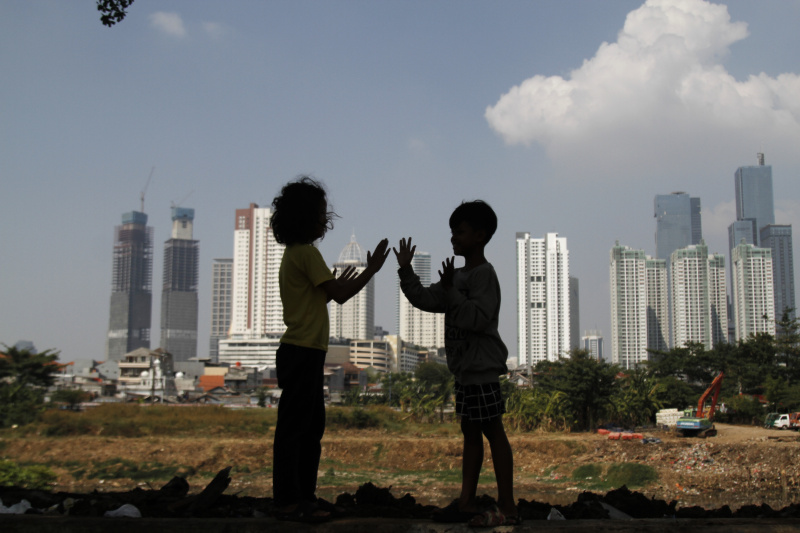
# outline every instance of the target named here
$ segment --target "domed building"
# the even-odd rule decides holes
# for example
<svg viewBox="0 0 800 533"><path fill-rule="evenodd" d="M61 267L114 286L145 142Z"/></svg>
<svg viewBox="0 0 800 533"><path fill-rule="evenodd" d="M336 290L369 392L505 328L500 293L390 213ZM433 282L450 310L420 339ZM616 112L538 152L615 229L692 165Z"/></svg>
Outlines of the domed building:
<svg viewBox="0 0 800 533"><path fill-rule="evenodd" d="M330 336L343 339L359 340L372 339L374 335L374 302L375 290L373 277L363 289L344 304L338 304L332 300L329 307L330 323ZM355 267L357 273L361 273L366 267L367 252L356 242L355 235L351 235L351 240L342 250L337 261L334 265L337 271L337 275L342 273L346 267Z"/></svg>

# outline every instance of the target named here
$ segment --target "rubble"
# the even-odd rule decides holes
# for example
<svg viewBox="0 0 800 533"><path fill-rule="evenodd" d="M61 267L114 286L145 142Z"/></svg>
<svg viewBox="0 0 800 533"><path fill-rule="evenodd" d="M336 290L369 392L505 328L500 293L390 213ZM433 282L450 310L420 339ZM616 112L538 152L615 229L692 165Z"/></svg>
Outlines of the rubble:
<svg viewBox="0 0 800 533"><path fill-rule="evenodd" d="M242 497L223 494L230 483L230 466L219 472L209 485L196 495L189 495L189 485L183 477L175 477L159 489L146 490L139 488L124 492L78 494L61 492L56 493L0 486L0 509L13 509L24 514L84 517L110 517L114 516L172 518L190 517L241 518L258 518L272 515L273 505L271 498ZM800 518L800 504L792 504L776 511L767 504L742 506L734 512L726 505L710 510L697 506L679 508L676 501L667 502L646 496L622 486L603 495L587 492L580 493L575 502L568 505L558 505L522 499L518 500L520 516L526 521L547 520L618 520L668 518L710 519L727 518ZM391 488L378 487L368 482L358 487L356 494L342 493L336 499L337 515L358 518L377 518L417 520L430 518L436 506L419 504L409 492L399 498L392 495ZM688 465L714 465L703 446L697 446L684 457ZM495 503L491 496L484 495L478 500L481 506L489 506Z"/></svg>

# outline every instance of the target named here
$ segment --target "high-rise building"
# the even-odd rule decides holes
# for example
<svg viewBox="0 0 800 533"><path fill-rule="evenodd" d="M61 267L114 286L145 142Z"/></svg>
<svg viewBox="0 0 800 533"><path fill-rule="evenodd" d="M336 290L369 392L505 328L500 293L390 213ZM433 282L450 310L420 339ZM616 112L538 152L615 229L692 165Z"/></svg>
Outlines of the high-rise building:
<svg viewBox="0 0 800 533"><path fill-rule="evenodd" d="M152 293L153 228L147 225L147 215L142 212L132 211L122 215L122 224L115 227L115 234L113 254L112 290L110 302L110 314L106 353L107 360L121 361L127 353L139 348L150 348L150 340Z"/></svg>
<svg viewBox="0 0 800 533"><path fill-rule="evenodd" d="M284 247L275 240L270 224L271 208L259 208L257 204L251 204L248 208L236 210L235 217L231 323L229 338L220 340L219 362L238 363L248 366L275 368L275 356L281 335L285 330L279 284L279 273Z"/></svg>
<svg viewBox="0 0 800 533"><path fill-rule="evenodd" d="M400 341L408 343L425 348L435 349L444 347L444 313L428 313L413 307L402 292L398 277L397 282L397 330ZM426 287L431 284L431 257L429 253L417 251L414 255L411 265L414 271L420 279L422 286Z"/></svg>
<svg viewBox="0 0 800 533"><path fill-rule="evenodd" d="M669 313L666 260L645 257L646 300L647 326L647 348L662 351L668 350L670 346L669 337Z"/></svg>
<svg viewBox="0 0 800 533"><path fill-rule="evenodd" d="M648 359L648 351L647 288L645 266L646 257L643 250L634 250L617 242L610 253L611 329L611 363L620 365L627 370Z"/></svg>
<svg viewBox="0 0 800 533"><path fill-rule="evenodd" d="M648 350L668 350L667 333L667 307L666 260L647 257L643 250L637 250L621 245L617 242L610 252L610 277L612 342L611 349L611 362L628 369L650 359Z"/></svg>
<svg viewBox="0 0 800 533"><path fill-rule="evenodd" d="M759 248L749 243L741 243L733 249L733 262L732 266L735 337L737 341L746 340L749 336L759 333L775 334L775 316L773 282L773 271L771 250L767 248Z"/></svg>
<svg viewBox="0 0 800 533"><path fill-rule="evenodd" d="M587 330L581 339L582 343L581 348L587 351L594 360L603 361L604 357L602 332L598 330Z"/></svg>
<svg viewBox="0 0 800 533"><path fill-rule="evenodd" d="M654 202L654 215L656 219L656 258L668 260L674 251L692 244L698 244L702 238L701 209L700 198L690 197L686 192L675 192L667 195L656 195Z"/></svg>
<svg viewBox="0 0 800 533"><path fill-rule="evenodd" d="M735 187L736 217L737 221L754 220L753 235L756 240L753 244L760 247L759 234L762 227L775 223L773 198L772 167L765 164L764 153L758 153L758 166L747 166L739 167L735 173ZM739 241L734 241L733 245L738 247Z"/></svg>
<svg viewBox="0 0 800 533"><path fill-rule="evenodd" d="M517 262L518 355L518 365L523 366L534 365L541 361L554 361L569 355L571 326L569 267L569 254L566 237L559 237L557 233L549 233L543 238L531 238L530 233L520 232L516 234Z"/></svg>
<svg viewBox="0 0 800 533"><path fill-rule="evenodd" d="M374 323L374 302L375 296L374 277L360 292L343 304L331 301L329 306L330 322L330 336L343 339L362 340L373 340L375 330ZM353 235L350 242L343 248L334 267L339 273L352 266L359 275L367 267L366 253L356 240L355 235Z"/></svg>
<svg viewBox="0 0 800 533"><path fill-rule="evenodd" d="M709 255L707 246L702 242L697 245L691 245L673 252L671 257L672 285L673 347L683 347L689 342L702 343L708 350L726 340L727 313L724 257L719 254Z"/></svg>
<svg viewBox="0 0 800 533"><path fill-rule="evenodd" d="M570 300L570 348L573 349L581 348L581 342L579 316L579 279L576 277L570 276L569 280Z"/></svg>
<svg viewBox="0 0 800 533"><path fill-rule="evenodd" d="M783 225L771 224L761 228L760 235L761 247L770 249L772 254L775 313L777 320L781 319L785 310L792 310L789 316L793 319L796 315L794 274L793 267L792 225Z"/></svg>
<svg viewBox="0 0 800 533"><path fill-rule="evenodd" d="M161 308L161 336L160 347L171 355L173 362L185 362L197 357L198 292L199 254L198 241L193 239L193 229L194 209L189 208L173 207L171 211L172 225L171 238L165 242Z"/></svg>
<svg viewBox="0 0 800 533"><path fill-rule="evenodd" d="M212 362L218 362L219 352L219 341L228 337L231 323L232 296L233 258L218 258L213 260L212 269L212 296L211 319L209 357Z"/></svg>

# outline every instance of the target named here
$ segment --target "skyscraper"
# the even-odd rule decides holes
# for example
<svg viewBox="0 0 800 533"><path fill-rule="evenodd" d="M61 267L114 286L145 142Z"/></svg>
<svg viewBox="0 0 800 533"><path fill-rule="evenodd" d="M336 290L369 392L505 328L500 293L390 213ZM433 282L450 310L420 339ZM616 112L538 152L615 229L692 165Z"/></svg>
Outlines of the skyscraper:
<svg viewBox="0 0 800 533"><path fill-rule="evenodd" d="M673 252L671 259L672 285L673 347L683 347L688 342L698 342L710 350L714 345L726 340L727 313L724 257L718 254L709 256L707 247L703 241L697 245L691 245Z"/></svg>
<svg viewBox="0 0 800 533"><path fill-rule="evenodd" d="M656 258L668 260L674 250L693 244L698 244L702 238L701 209L700 198L690 197L686 192L675 192L668 195L656 195L654 202L654 215L656 219Z"/></svg>
<svg viewBox="0 0 800 533"><path fill-rule="evenodd" d="M122 215L122 224L115 227L115 234L113 254L112 290L110 302L110 314L106 353L107 360L121 361L126 353L141 347L150 348L150 339L152 296L153 229L147 225L147 215L142 212L132 211Z"/></svg>
<svg viewBox="0 0 800 533"><path fill-rule="evenodd" d="M649 359L648 349L661 350L667 349L667 310L666 261L646 256L643 250L637 250L621 245L617 242L610 252L610 276L612 344L611 349L611 362L627 369Z"/></svg>
<svg viewBox="0 0 800 533"><path fill-rule="evenodd" d="M772 167L765 164L764 153L757 154L758 166L747 166L739 167L735 173L735 189L736 215L737 221L751 220L753 224L752 232L756 240L753 244L760 247L759 234L762 227L775 223L773 198ZM732 246L738 246L739 241L735 241Z"/></svg>
<svg viewBox="0 0 800 533"><path fill-rule="evenodd" d="M531 238L530 233L520 232L516 234L517 262L518 355L518 364L522 366L533 365L541 361L554 361L569 354L571 321L569 267L569 252L567 248L567 239L555 233L549 233L543 238Z"/></svg>
<svg viewBox="0 0 800 533"><path fill-rule="evenodd" d="M397 282L397 331L401 341L425 348L444 348L444 313L428 313L413 307L401 291L398 277ZM411 265L414 271L420 279L421 284L426 287L431 284L431 257L429 253L417 251L414 255Z"/></svg>
<svg viewBox="0 0 800 533"><path fill-rule="evenodd" d="M750 335L762 332L775 335L775 321L773 280L772 276L773 272L771 250L766 248L759 248L749 243L741 243L733 249L733 262L732 266L733 276L733 300L735 331L736 341L746 340Z"/></svg>
<svg viewBox="0 0 800 533"><path fill-rule="evenodd" d="M275 367L275 352L285 328L278 278L284 247L275 240L270 224L271 208L259 208L257 204L251 204L248 208L236 210L235 218L231 322L229 338L220 340L219 362L238 363L263 367Z"/></svg>
<svg viewBox="0 0 800 533"><path fill-rule="evenodd" d="M373 277L363 289L344 304L339 304L333 301L329 303L330 323L330 336L333 337L357 340L371 340L374 336L374 302L375 294L374 279ZM366 253L356 240L355 235L351 235L351 241L342 250L334 267L339 274L349 267L354 267L356 273L360 274L366 267Z"/></svg>
<svg viewBox="0 0 800 533"><path fill-rule="evenodd" d="M219 341L228 337L231 323L233 258L219 258L213 260L212 269L212 296L210 342L209 349L209 358L214 362L218 362L219 352Z"/></svg>
<svg viewBox="0 0 800 533"><path fill-rule="evenodd" d="M761 246L771 250L772 255L775 313L776 319L780 320L785 310L789 309L793 310L790 314L791 319L796 316L795 289L793 265L792 225L783 225L771 224L760 228L760 238Z"/></svg>
<svg viewBox="0 0 800 533"><path fill-rule="evenodd" d="M199 254L198 241L193 239L193 229L194 209L177 207L173 207L171 212L172 224L171 238L165 242L161 311L161 338L160 347L173 356L173 362L183 362L197 357L198 285Z"/></svg>

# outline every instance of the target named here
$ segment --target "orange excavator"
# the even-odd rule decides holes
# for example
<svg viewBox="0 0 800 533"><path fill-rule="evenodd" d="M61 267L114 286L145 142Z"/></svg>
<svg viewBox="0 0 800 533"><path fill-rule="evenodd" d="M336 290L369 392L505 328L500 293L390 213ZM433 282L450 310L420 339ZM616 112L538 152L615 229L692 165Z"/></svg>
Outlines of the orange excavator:
<svg viewBox="0 0 800 533"><path fill-rule="evenodd" d="M703 438L717 435L713 422L717 401L719 395L724 373L720 372L700 398L698 402L696 413L692 416L684 416L677 420L676 426L676 430L681 436L688 437L698 437ZM711 397L710 406L706 410L705 403Z"/></svg>

